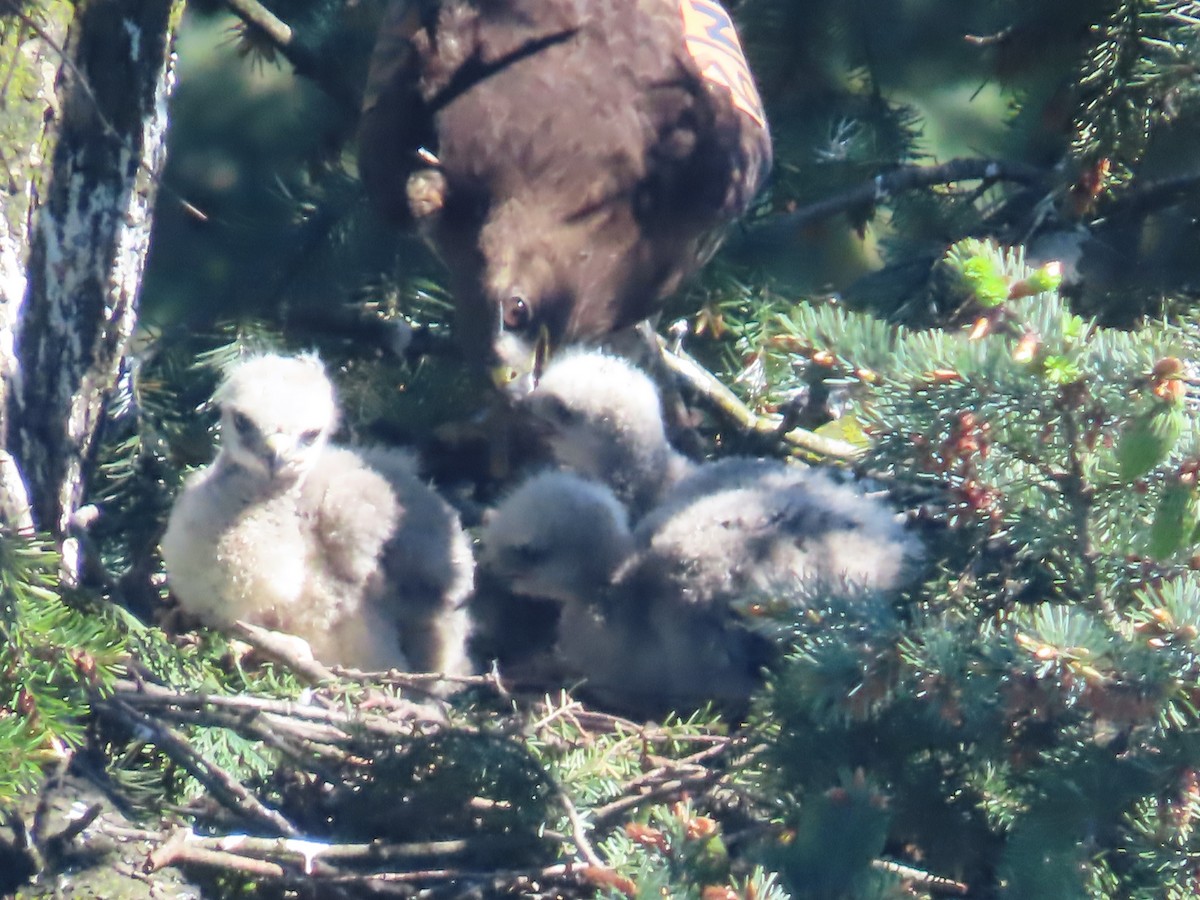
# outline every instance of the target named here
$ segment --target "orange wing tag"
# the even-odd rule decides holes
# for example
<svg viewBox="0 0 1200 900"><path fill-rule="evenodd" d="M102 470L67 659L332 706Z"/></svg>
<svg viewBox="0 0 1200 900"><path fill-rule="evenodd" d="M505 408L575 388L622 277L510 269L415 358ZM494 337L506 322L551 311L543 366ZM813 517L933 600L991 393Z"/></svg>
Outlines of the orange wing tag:
<svg viewBox="0 0 1200 900"><path fill-rule="evenodd" d="M734 104L752 118L761 127L765 127L765 115L760 98L731 20L726 11L714 0L680 0L686 49L694 59L705 78L729 89Z"/></svg>

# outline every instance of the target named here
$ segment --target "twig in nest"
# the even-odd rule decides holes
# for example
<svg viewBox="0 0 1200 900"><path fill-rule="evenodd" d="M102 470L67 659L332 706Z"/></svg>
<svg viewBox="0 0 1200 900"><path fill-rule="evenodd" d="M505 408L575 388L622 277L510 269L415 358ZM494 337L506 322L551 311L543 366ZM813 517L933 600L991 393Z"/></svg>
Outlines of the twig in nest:
<svg viewBox="0 0 1200 900"><path fill-rule="evenodd" d="M656 802L685 790L716 781L721 775L706 768L701 763L727 752L728 744L723 744L703 750L670 764L657 767L626 783L620 790L621 797L594 810L592 823L596 829L604 826L630 810L647 803Z"/></svg>
<svg viewBox="0 0 1200 900"><path fill-rule="evenodd" d="M445 683L491 687L503 695L507 692L499 682L498 674L477 675L453 675L441 673L407 673L391 670L384 672L368 672L339 666L329 667L299 651L297 643L288 636L244 621L237 621L231 630L264 654L288 667L304 680L318 686L340 681L350 681L375 685L388 685L413 689L426 689L431 685Z"/></svg>
<svg viewBox="0 0 1200 900"><path fill-rule="evenodd" d="M287 873L279 863L249 857L193 844L194 835L188 828L179 828L159 847L150 853L143 867L145 872L150 873L165 867L181 864L205 865L238 872L255 877L276 879L283 878Z"/></svg>
<svg viewBox="0 0 1200 900"><path fill-rule="evenodd" d="M333 863L349 863L361 866L391 860L427 858L432 856L469 858L477 852L477 840L432 841L390 845L377 843L335 844L292 838L264 838L245 835L198 836L186 828L177 829L164 839L162 833L108 824L103 831L115 840L162 840L162 845L149 854L145 866L147 873L170 865L200 865L238 872L260 878L291 880L303 873L306 879L327 883L368 885L373 884L434 882L487 883L499 886L517 886L571 877L574 867L569 864L560 864L535 870L502 870L485 872L445 867L408 871L390 871L367 873L345 873ZM285 862L298 863L299 873L286 866Z"/></svg>
<svg viewBox="0 0 1200 900"><path fill-rule="evenodd" d="M164 843L149 856L146 867L152 870L177 863L194 861L197 855L205 856L218 865L229 865L238 860L258 860L280 865L284 862L299 863L305 875L322 874L317 863L350 863L361 866L401 860L470 858L478 853L481 846L489 843L487 836L471 839L436 840L394 844L376 842L362 843L332 843L324 841L294 838L270 838L239 834L201 837L185 827L174 831ZM155 832L117 826L104 829L113 839L162 840L162 835Z"/></svg>
<svg viewBox="0 0 1200 900"><path fill-rule="evenodd" d="M563 807L571 827L571 838L577 849L589 866L601 869L609 868L600 858L595 851L588 837L586 826L573 802L561 787L558 792L559 800Z"/></svg>
<svg viewBox="0 0 1200 900"><path fill-rule="evenodd" d="M267 806L228 772L205 759L181 736L172 729L136 709L119 697L112 697L97 704L97 709L115 716L136 729L145 732L147 738L196 779L223 805L242 817L278 833L294 836L300 832L277 811Z"/></svg>
<svg viewBox="0 0 1200 900"><path fill-rule="evenodd" d="M297 651L295 643L279 633L242 621L237 621L231 630L267 656L282 663L305 680L316 685L337 681L337 675L330 669L314 659L300 655Z"/></svg>
<svg viewBox="0 0 1200 900"><path fill-rule="evenodd" d="M334 676L347 680L411 688L422 688L432 684L447 683L469 686L482 686L492 688L502 695L507 693L495 671L484 675L457 675L442 673L409 673L392 670L381 672L371 672L335 666L329 670Z"/></svg>
<svg viewBox="0 0 1200 900"><path fill-rule="evenodd" d="M340 758L344 755L334 747L354 741L355 735L365 732L391 739L411 737L415 730L416 722L400 723L388 717L364 712L360 705L355 715L336 709L293 701L251 696L178 692L158 685L120 680L115 684L115 694L132 707L155 710L158 715L192 724L218 725L266 741L270 731L273 747L288 739L300 742L304 753ZM280 747L286 752L292 752L290 748Z"/></svg>
<svg viewBox="0 0 1200 900"><path fill-rule="evenodd" d="M568 715L572 712L582 709L582 704L570 698L564 692L560 697L561 705L551 707L546 715L527 726L528 731L534 733L540 731L556 720ZM547 698L547 706L550 706L549 698Z"/></svg>
<svg viewBox="0 0 1200 900"><path fill-rule="evenodd" d="M779 415L761 415L754 412L740 400L735 393L685 351L669 349L664 338L656 335L664 363L671 372L736 424L745 430L769 436L775 436L783 442L821 456L847 460L852 460L862 455L862 449L844 441L825 437L803 428L795 427L780 434L783 417Z"/></svg>

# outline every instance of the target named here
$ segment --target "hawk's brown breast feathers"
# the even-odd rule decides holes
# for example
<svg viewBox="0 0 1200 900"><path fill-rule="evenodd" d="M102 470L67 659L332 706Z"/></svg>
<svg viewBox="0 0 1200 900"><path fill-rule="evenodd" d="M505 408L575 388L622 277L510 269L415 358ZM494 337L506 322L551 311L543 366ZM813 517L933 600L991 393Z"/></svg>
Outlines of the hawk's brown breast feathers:
<svg viewBox="0 0 1200 900"><path fill-rule="evenodd" d="M602 337L647 316L715 251L724 227L745 210L770 169L771 149L762 106L727 13L711 0L394 0L382 26L372 62L361 130L361 169L368 191L389 218L418 226L448 266L458 313L457 331L471 351L520 368L540 335L555 347Z"/></svg>

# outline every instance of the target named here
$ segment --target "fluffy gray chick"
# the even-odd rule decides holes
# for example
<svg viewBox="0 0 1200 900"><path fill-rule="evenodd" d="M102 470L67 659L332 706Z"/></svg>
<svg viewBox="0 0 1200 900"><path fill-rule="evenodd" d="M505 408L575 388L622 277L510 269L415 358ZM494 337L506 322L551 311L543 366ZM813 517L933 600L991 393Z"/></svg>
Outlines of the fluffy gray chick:
<svg viewBox="0 0 1200 900"><path fill-rule="evenodd" d="M576 349L562 353L546 369L535 388L522 401L559 466L608 485L620 501L628 507L635 520L660 501L672 485L691 471L692 463L672 448L665 432L660 395L651 379L627 360L592 349Z"/></svg>
<svg viewBox="0 0 1200 900"><path fill-rule="evenodd" d="M328 442L338 420L333 388L316 356L263 355L246 361L233 370L213 398L221 410L222 445L214 463L190 477L175 502L161 546L170 586L183 607L206 623L220 628L240 619L296 635L307 641L320 661L368 669L397 668L458 672L469 670L465 649L468 621L464 604L473 584L473 560L455 513L417 477L411 457L397 450L336 448Z"/></svg>
<svg viewBox="0 0 1200 900"><path fill-rule="evenodd" d="M918 540L906 531L900 518L883 500L866 494L855 485L839 483L820 470L795 467L776 461L736 457L700 466L676 485L668 499L639 522L635 534L635 550L615 578L640 595L678 594L703 607L780 596L799 602L810 591L825 591L844 596L896 591L913 577L923 553Z"/></svg>
<svg viewBox="0 0 1200 900"><path fill-rule="evenodd" d="M741 704L759 682L758 671L767 660L763 639L742 627L729 609L716 602L699 603L687 592L673 590L644 594L636 581L616 577L637 550L624 510L606 487L565 472L537 474L523 483L492 512L481 535L481 566L507 581L514 591L562 602L557 649L564 664L586 680L588 689L607 701L641 713L660 712L675 707L700 705L709 700Z"/></svg>

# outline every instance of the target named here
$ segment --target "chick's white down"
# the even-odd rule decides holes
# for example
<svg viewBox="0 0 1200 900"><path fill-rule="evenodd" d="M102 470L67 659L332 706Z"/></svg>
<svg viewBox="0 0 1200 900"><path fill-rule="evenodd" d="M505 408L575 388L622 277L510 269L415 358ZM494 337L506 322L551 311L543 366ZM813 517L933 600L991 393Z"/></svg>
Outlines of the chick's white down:
<svg viewBox="0 0 1200 900"><path fill-rule="evenodd" d="M270 354L248 359L233 370L213 398L221 410L221 446L214 463L190 476L172 509L161 546L170 586L182 607L208 625L222 627L241 620L294 634L306 640L319 661L366 669L397 668L464 673L470 668L465 648L469 625L464 604L473 587L474 567L469 544L454 511L418 478L413 458L398 449L336 447L329 442L338 420L333 387L315 356L288 357Z"/></svg>
<svg viewBox="0 0 1200 900"><path fill-rule="evenodd" d="M686 493L654 510L632 532L622 509L606 486L563 472L541 473L525 481L494 510L483 531L481 565L519 592L562 603L557 647L565 665L587 679L588 685L624 704L641 708L719 701L744 701L759 682L759 671L772 657L771 647L735 610L738 603L764 593L797 599L814 589L852 594L889 590L903 583L920 551L887 506L819 473L773 464L750 466L750 461L732 460L705 473L716 483L721 470L728 486Z"/></svg>
<svg viewBox="0 0 1200 900"><path fill-rule="evenodd" d="M574 349L557 356L522 403L559 466L607 485L636 519L665 497L673 484L691 472L692 463L673 449L667 438L658 391L651 379L627 360L592 349Z"/></svg>

